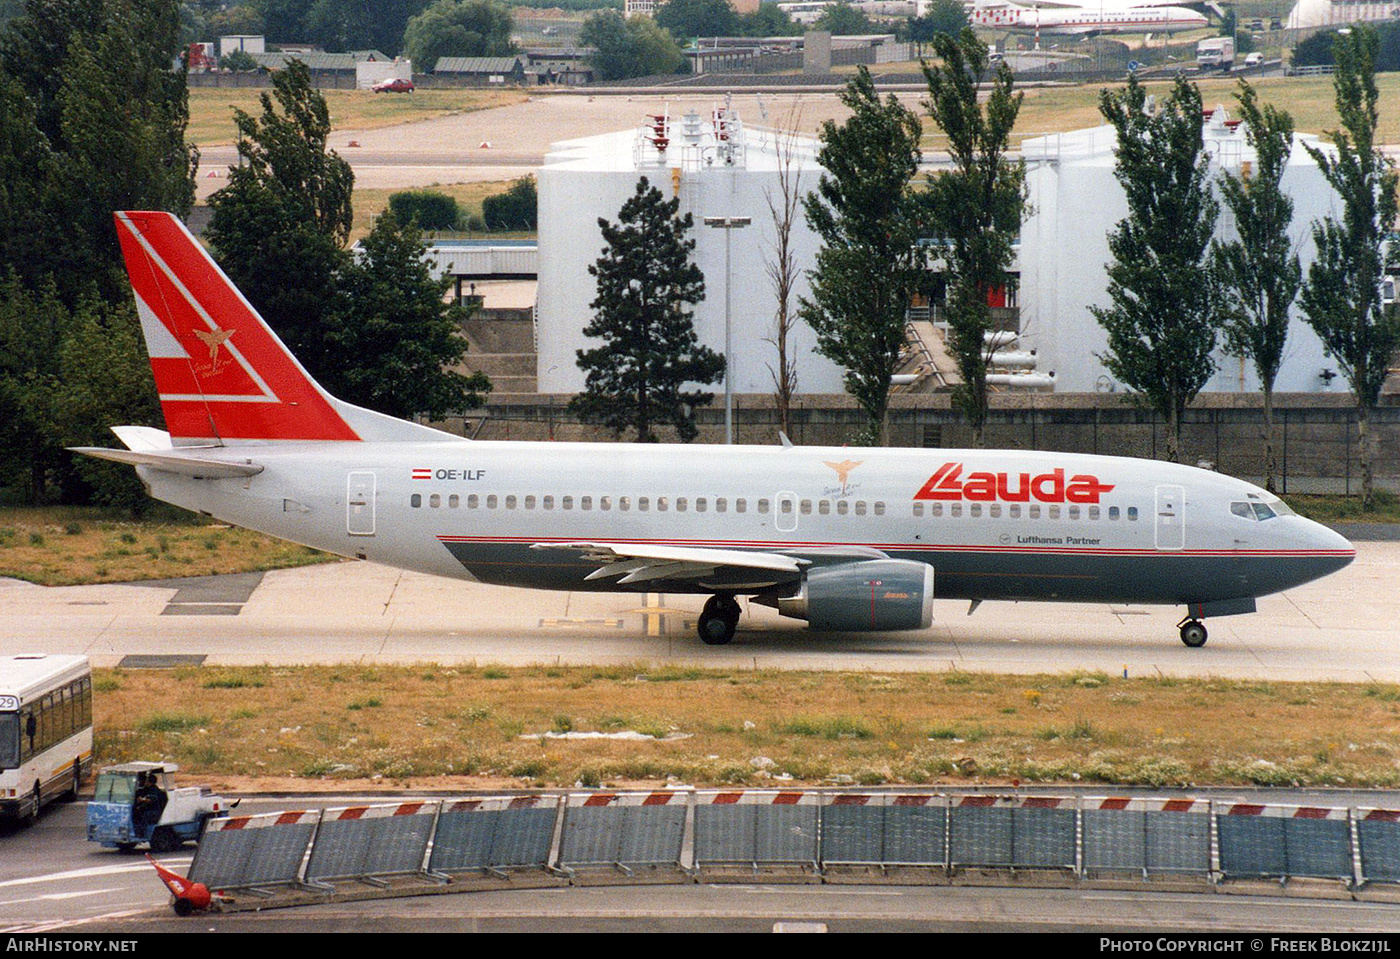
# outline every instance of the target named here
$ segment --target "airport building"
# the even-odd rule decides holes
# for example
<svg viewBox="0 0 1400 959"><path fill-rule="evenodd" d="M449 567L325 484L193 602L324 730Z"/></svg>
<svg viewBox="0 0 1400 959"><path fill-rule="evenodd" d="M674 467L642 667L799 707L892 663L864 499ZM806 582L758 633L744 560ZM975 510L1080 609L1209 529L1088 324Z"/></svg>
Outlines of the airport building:
<svg viewBox="0 0 1400 959"><path fill-rule="evenodd" d="M1115 130L1109 125L1027 140L1023 145L1032 215L1024 223L1019 253L1021 350L1036 350L1040 372L1053 371L1055 392L1105 392L1122 390L1095 356L1107 350L1107 337L1089 307L1109 307L1107 265L1111 259L1107 236L1128 213L1125 195L1115 177ZM1292 235L1305 269L1314 255L1311 224L1327 215L1340 216L1339 200L1303 144L1322 147L1316 136L1298 134L1281 184L1294 203ZM1281 392L1309 393L1346 390L1335 362L1324 356L1321 343L1295 305L1285 359L1274 387ZM1246 177L1257 159L1246 141L1245 129L1218 106L1204 124L1205 145L1215 169ZM1203 392L1255 392L1260 388L1251 364L1217 351L1217 372ZM1224 242L1238 238L1229 208L1222 201L1215 234Z"/></svg>
<svg viewBox="0 0 1400 959"><path fill-rule="evenodd" d="M771 394L773 387L769 366L776 366L776 349L769 341L775 333L776 294L766 271L775 254L776 228L768 199L781 204L781 158L788 154L794 188L804 194L817 187L816 141L748 127L735 111L722 104L703 114L696 107L677 115L648 116L637 128L555 144L538 176L538 391L545 393L574 393L584 389L584 375L577 365L577 350L598 345L581 333L592 318L595 283L588 271L605 249L598 219L616 223L620 209L634 193L640 177L680 202L679 212L694 217L695 261L705 276L705 299L694 307L694 323L701 342L723 353L726 328L726 286L729 292L733 387L736 394ZM842 393L841 369L814 352L815 334L799 322L789 342L800 358L799 379L803 393ZM800 276L790 305L793 311L808 289L804 273L813 267L820 243L799 207L792 226L792 246ZM748 224L706 225L705 219L748 218Z"/></svg>
<svg viewBox="0 0 1400 959"><path fill-rule="evenodd" d="M727 284L735 394L771 395L775 296L768 272L776 234L768 198L779 193L778 141L773 130L749 128L722 107L711 112L649 118L635 129L556 144L539 176L538 391L564 395L584 388L576 351L597 344L581 334L593 314L594 283L588 269L603 251L599 217L613 221L643 175L695 218L695 259L706 277L706 298L693 311L700 342L724 351ZM1129 211L1115 175L1114 130L1106 126L1027 140L1023 145L1031 212L1023 227L1011 282L993 306L1005 343L993 362L993 389L1066 393L1123 392L1099 359L1108 338L1089 308L1108 306L1108 236ZM1335 195L1303 144L1321 145L1316 137L1298 134L1283 184L1295 203L1292 234L1306 269L1313 252L1311 224L1327 215L1339 215ZM910 349L898 390L920 392L943 391L956 382L956 372L943 347L936 291L933 305L911 304ZM1348 387L1297 308L1276 390L1293 393L1343 392ZM1205 144L1215 168L1246 177L1256 160L1242 127L1218 106L1205 121ZM842 370L814 351L815 335L799 321L793 338L801 394L842 394ZM1251 364L1220 351L1217 371L1204 392L1253 393L1260 387ZM805 272L813 267L820 243L799 210L792 232L800 276L793 302L808 291ZM820 176L814 140L798 137L789 143L802 194L814 189ZM1232 216L1222 202L1216 234L1224 241L1236 238ZM748 226L727 229L705 226L705 218L748 217Z"/></svg>

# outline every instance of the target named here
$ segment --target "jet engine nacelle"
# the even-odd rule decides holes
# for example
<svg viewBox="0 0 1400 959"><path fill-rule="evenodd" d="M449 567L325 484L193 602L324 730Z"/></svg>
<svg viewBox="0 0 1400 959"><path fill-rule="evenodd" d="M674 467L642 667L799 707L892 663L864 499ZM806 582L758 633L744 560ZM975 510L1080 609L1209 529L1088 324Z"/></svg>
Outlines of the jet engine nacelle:
<svg viewBox="0 0 1400 959"><path fill-rule="evenodd" d="M931 625L934 590L934 568L926 563L898 560L868 560L860 562L818 567L807 572L797 595L778 599L776 605L780 615L807 620L810 629L820 631L886 631L924 629Z"/></svg>

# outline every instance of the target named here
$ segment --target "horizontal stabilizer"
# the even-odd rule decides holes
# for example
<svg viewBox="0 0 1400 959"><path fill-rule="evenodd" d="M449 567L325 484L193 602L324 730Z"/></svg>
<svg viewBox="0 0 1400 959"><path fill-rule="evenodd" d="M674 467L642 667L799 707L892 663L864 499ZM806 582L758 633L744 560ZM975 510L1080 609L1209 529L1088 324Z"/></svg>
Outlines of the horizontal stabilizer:
<svg viewBox="0 0 1400 959"><path fill-rule="evenodd" d="M173 452L155 452L144 450L125 450L105 448L76 447L68 449L72 452L136 466L148 466L155 469L190 476L197 479L214 479L251 476L262 472L265 467L249 462L241 463L201 458Z"/></svg>

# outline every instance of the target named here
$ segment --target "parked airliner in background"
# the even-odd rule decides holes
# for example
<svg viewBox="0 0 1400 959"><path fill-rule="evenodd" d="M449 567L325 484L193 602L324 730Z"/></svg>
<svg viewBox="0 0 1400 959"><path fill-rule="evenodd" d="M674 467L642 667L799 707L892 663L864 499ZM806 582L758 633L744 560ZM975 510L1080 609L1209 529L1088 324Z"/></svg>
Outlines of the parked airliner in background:
<svg viewBox="0 0 1400 959"><path fill-rule="evenodd" d="M972 24L991 29L1057 35L1088 36L1111 33L1171 33L1205 28L1208 24L1206 16L1185 7L1145 2L1124 5L1121 0L1111 0L1107 3L1077 2L1073 0L978 0L969 16Z"/></svg>
<svg viewBox="0 0 1400 959"><path fill-rule="evenodd" d="M707 594L697 631L707 644L727 644L735 633L742 595L820 630L881 631L927 628L934 597L1186 605L1180 636L1189 647L1206 642L1205 617L1255 611L1255 598L1313 580L1351 563L1355 551L1342 536L1299 516L1259 487L1212 472L1153 461L1049 452L470 441L343 403L322 391L179 221L165 212L122 212L117 225L168 429L115 427L127 449L83 448L82 453L135 465L151 496L219 519L341 555L450 577L538 588Z"/></svg>

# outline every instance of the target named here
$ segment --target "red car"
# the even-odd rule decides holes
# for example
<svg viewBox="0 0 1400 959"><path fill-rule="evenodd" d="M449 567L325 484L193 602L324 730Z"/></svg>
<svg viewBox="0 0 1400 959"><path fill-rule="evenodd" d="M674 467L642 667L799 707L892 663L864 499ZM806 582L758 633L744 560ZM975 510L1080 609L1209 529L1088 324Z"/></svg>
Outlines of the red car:
<svg viewBox="0 0 1400 959"><path fill-rule="evenodd" d="M399 92L412 93L415 87L412 81L404 78L390 78L375 84L371 87L373 92Z"/></svg>

